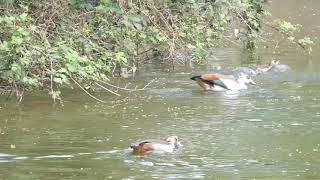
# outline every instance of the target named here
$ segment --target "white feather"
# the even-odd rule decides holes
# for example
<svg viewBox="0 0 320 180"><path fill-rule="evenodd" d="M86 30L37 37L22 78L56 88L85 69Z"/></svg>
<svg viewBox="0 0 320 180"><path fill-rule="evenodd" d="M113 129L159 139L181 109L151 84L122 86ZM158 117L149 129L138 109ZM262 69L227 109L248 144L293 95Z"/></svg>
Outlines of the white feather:
<svg viewBox="0 0 320 180"><path fill-rule="evenodd" d="M247 87L244 83L240 83L232 79L220 79L226 86L229 90L234 90L247 89Z"/></svg>
<svg viewBox="0 0 320 180"><path fill-rule="evenodd" d="M174 146L173 144L164 144L156 143L152 145L153 151L158 152L162 152L171 153L173 152L175 147Z"/></svg>

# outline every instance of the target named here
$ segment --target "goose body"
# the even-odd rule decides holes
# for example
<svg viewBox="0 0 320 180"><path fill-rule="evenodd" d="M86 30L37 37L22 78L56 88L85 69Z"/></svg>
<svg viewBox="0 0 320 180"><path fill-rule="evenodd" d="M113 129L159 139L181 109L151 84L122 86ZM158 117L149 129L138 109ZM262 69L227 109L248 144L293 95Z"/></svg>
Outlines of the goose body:
<svg viewBox="0 0 320 180"><path fill-rule="evenodd" d="M133 154L140 155L146 154L151 152L158 153L170 153L174 152L174 150L178 149L181 145L179 141L177 136L171 136L166 139L167 140L156 139L152 139L141 141L137 143L130 146L133 150Z"/></svg>
<svg viewBox="0 0 320 180"><path fill-rule="evenodd" d="M232 90L234 91L243 89L247 89L247 84L255 84L255 83L250 77L245 74L241 73L241 74L237 79L233 76L231 75L217 74L205 74L198 76L191 77L191 79L197 82L199 86L203 88L206 91L210 90L217 91L221 91Z"/></svg>

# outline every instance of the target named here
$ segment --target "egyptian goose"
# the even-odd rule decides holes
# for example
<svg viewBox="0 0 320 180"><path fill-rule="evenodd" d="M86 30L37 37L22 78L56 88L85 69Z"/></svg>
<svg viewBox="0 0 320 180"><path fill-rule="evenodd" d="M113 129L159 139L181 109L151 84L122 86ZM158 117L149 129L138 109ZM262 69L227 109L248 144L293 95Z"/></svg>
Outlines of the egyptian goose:
<svg viewBox="0 0 320 180"><path fill-rule="evenodd" d="M235 77L231 75L215 74L205 74L198 76L191 77L191 79L197 82L199 86L203 88L206 91L210 90L217 91L223 91L230 90L234 91L243 89L247 89L247 84L256 84L249 76L243 73L241 73L239 77L236 80Z"/></svg>
<svg viewBox="0 0 320 180"><path fill-rule="evenodd" d="M269 71L274 67L280 63L280 61L278 60L273 60L268 64L262 65L258 65L256 68L256 70L258 74L267 72Z"/></svg>
<svg viewBox="0 0 320 180"><path fill-rule="evenodd" d="M133 150L133 154L137 155L141 155L146 154L151 152L160 153L171 153L176 149L177 149L181 146L182 146L180 142L179 141L177 136L170 136L165 140L155 139L145 140L130 146Z"/></svg>

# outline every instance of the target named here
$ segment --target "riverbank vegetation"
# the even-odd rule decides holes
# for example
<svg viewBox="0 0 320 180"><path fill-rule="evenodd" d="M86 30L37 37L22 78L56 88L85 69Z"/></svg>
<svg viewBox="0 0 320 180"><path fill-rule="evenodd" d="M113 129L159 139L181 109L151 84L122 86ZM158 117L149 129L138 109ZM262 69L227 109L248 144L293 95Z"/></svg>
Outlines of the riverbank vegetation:
<svg viewBox="0 0 320 180"><path fill-rule="evenodd" d="M142 64L151 62L174 64L176 59L182 55L188 54L188 61L200 61L205 59L208 49L218 47L227 44L241 44L244 48L255 49L259 41L263 41L264 27L270 27L288 40L309 51L312 43L310 37L297 39L294 35L301 27L282 20L266 23L265 18L271 16L267 10L268 0L215 0L211 1L201 0L167 0L163 1L147 0L50 0L43 1L37 0L0 0L0 85L2 90L15 93L20 102L25 91L36 89L47 90L54 100L61 100L61 88L77 86L91 96L95 98L89 90L93 87L99 87L115 94L112 88L118 88L108 82L111 77L118 76L128 76L138 70ZM121 87L125 90L129 89Z"/></svg>

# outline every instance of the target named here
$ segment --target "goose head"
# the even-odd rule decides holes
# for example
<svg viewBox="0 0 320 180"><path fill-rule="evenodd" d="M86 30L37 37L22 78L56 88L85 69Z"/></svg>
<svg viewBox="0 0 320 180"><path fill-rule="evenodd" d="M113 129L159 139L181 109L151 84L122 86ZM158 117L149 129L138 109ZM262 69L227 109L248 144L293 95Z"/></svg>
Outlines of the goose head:
<svg viewBox="0 0 320 180"><path fill-rule="evenodd" d="M166 141L175 148L177 149L178 148L182 146L183 145L179 142L178 137L179 136L171 136L167 138Z"/></svg>
<svg viewBox="0 0 320 180"><path fill-rule="evenodd" d="M253 79L246 74L242 73L241 73L237 80L239 84L244 84L242 85L251 84L255 85L256 83L252 80Z"/></svg>

